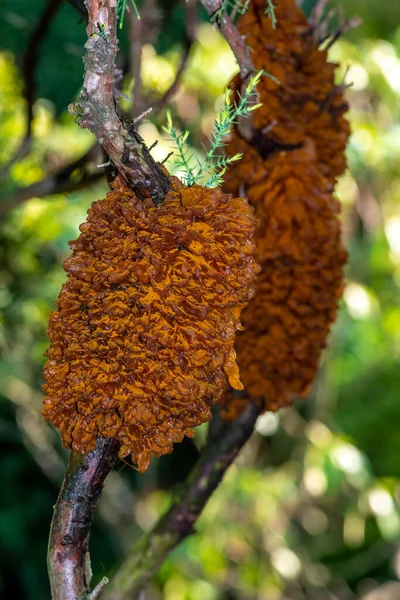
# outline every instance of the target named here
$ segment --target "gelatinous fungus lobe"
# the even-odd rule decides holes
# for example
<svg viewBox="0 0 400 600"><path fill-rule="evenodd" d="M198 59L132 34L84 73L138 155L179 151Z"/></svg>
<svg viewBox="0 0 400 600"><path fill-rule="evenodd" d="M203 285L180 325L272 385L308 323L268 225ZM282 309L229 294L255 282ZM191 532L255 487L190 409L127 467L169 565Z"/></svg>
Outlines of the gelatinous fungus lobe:
<svg viewBox="0 0 400 600"><path fill-rule="evenodd" d="M244 152L244 160L236 164L227 174L226 181L235 187L234 177L241 177L247 171L251 177L259 167L259 160L254 162L252 155L256 148L261 158L266 158L275 152L301 147L306 138L311 138L315 145L318 169L332 187L346 168L345 148L350 134L349 124L344 115L348 109L342 86L335 84L335 72L337 65L328 61L326 50L321 49L315 38L314 26L309 23L295 0L275 0L276 25L275 29L266 11L267 0L252 0L247 11L238 21L238 27L250 49L255 68L266 72L256 89L262 106L253 113L253 138L246 141L241 139L237 129L228 153ZM241 91L242 82L239 76L232 81L233 90Z"/></svg>
<svg viewBox="0 0 400 600"><path fill-rule="evenodd" d="M235 349L243 383L250 396L263 399L265 407L271 410L290 404L295 396L306 396L317 370L319 360L332 324L336 317L337 303L342 293L343 283L343 268L347 255L340 241L339 205L326 188L326 183L313 162L311 149L302 149L277 155L266 181L249 189L249 197L256 207L256 214L259 220L257 258L262 266L262 272L257 281L256 294L242 314L243 332L238 335Z"/></svg>
<svg viewBox="0 0 400 600"><path fill-rule="evenodd" d="M245 192L257 212L256 257L262 268L256 287L256 293L242 315L244 331L238 334L235 347L241 375L247 394L259 401L264 409L273 410L291 403L295 397L307 395L317 370L318 363L337 310L337 303L343 289L343 266L347 256L340 239L339 205L332 196L332 190L338 176L343 173L346 163L344 152L349 133L349 125L344 117L347 107L342 88L334 83L335 65L328 62L326 52L318 48L313 29L294 0L275 0L277 24L275 30L266 12L267 0L251 0L249 10L239 19L238 26L250 49L255 68L266 72L257 88L262 107L253 113L252 132L243 137L239 126L233 131L227 153L242 152L245 158L230 167L225 177L224 190L231 193ZM233 419L243 410L247 400L231 390L227 391L222 400L224 418ZM239 75L232 83L233 90L240 91L242 84Z"/></svg>
<svg viewBox="0 0 400 600"><path fill-rule="evenodd" d="M98 436L113 437L120 441L120 457L131 455L141 471L146 470L152 453L158 456L171 452L173 443L193 434L194 427L210 419L210 405L217 400L228 381L233 388L241 389L233 346L241 311L253 293L255 277L259 269L254 260L254 213L245 200L224 194L221 190L184 186L175 178L171 178L172 189L160 206L146 206L117 178L107 198L93 203L77 241L71 242L72 254L63 264L68 276L57 300L57 310L51 314L48 333L51 343L44 372L46 394L43 413L60 431L64 446L82 454L93 450Z"/></svg>

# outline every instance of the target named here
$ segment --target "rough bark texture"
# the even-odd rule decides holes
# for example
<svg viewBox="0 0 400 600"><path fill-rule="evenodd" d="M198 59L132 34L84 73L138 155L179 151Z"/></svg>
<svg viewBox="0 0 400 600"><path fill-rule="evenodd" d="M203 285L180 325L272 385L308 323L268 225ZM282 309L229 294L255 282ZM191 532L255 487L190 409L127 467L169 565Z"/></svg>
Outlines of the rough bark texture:
<svg viewBox="0 0 400 600"><path fill-rule="evenodd" d="M88 39L85 45L85 54L84 58L85 70L83 88L77 102L69 106L69 110L74 115L80 127L89 129L96 137L109 157L112 164L140 199L151 197L157 204L162 202L169 187L168 179L162 169L152 158L136 128L135 122L124 121L117 113L114 97L115 71L115 61L118 50L118 42L116 36L116 0L86 0L89 17L87 29Z"/></svg>
<svg viewBox="0 0 400 600"><path fill-rule="evenodd" d="M105 478L111 470L117 460L119 445L115 440L105 439L99 439L95 450L85 456L75 453L71 453L65 477L55 509L51 527L48 554L48 567L52 597L53 600L92 600L96 597L89 589L91 576L88 543L91 518L97 501L101 494Z"/></svg>

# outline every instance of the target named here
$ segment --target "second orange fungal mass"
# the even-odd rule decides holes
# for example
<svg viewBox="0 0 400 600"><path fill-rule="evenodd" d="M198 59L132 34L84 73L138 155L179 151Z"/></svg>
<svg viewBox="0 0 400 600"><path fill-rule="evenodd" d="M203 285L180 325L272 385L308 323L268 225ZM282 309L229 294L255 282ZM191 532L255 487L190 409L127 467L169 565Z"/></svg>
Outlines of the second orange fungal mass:
<svg viewBox="0 0 400 600"><path fill-rule="evenodd" d="M262 399L265 409L272 410L289 405L295 396L305 396L308 392L317 370L321 353L325 346L330 327L336 316L337 304L343 290L343 268L347 255L340 241L339 203L326 191L326 182L315 166L312 147L278 155L264 180L248 189L249 200L255 206L259 225L257 235L257 258L263 269L257 280L255 295L243 312L242 319L244 331L238 334L235 347L242 380L246 390L253 399ZM224 413L230 418L237 416L245 404L241 400Z"/></svg>
<svg viewBox="0 0 400 600"><path fill-rule="evenodd" d="M253 114L252 139L242 137L239 126L235 128L228 146L228 154L243 153L243 159L229 168L223 188L226 192L246 194L256 211L256 258L262 268L256 287L256 294L244 311L242 319L245 330L238 334L235 347L242 380L247 394L268 411L292 404L294 397L307 395L317 371L319 360L337 311L337 304L343 289L343 268L347 255L341 243L339 205L332 195L333 186L346 167L345 148L349 133L349 125L344 116L347 106L341 87L334 84L335 64L328 63L326 51L320 50L314 38L314 30L294 0L275 0L276 29L266 12L267 0L251 0L249 10L238 20L238 27L250 49L255 68L266 73L257 87L261 107ZM223 399L223 416L228 419L236 418L246 404L246 398L229 389ZM238 75L231 84L235 92L240 91L242 83Z"/></svg>
<svg viewBox="0 0 400 600"><path fill-rule="evenodd" d="M253 115L253 123L257 135L250 145L259 146L260 153L264 158L275 150L291 149L302 146L306 138L311 138L315 143L317 167L332 188L337 179L346 169L345 149L350 131L349 124L345 116L348 106L343 93L343 87L335 84L335 73L337 65L328 61L327 51L320 48L314 37L314 29L294 0L275 0L276 29L266 12L267 0L252 0L247 11L238 21L238 28L251 50L251 56L256 70L263 70L264 74L257 89L261 106ZM227 176L226 181L251 167L245 153L244 158ZM242 83L239 76L231 83L234 89L240 91ZM229 151L233 153L243 151L243 147L236 147L234 142Z"/></svg>

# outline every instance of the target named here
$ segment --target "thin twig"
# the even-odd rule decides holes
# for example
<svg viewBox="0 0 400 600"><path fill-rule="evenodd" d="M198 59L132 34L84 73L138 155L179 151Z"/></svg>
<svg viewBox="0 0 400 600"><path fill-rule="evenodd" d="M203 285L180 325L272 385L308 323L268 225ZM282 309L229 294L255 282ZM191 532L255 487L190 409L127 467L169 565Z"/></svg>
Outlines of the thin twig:
<svg viewBox="0 0 400 600"><path fill-rule="evenodd" d="M104 176L104 171L95 170L91 173L87 172L85 168L92 162L96 162L100 148L97 142L86 154L71 163L65 166L57 172L49 175L37 182L25 187L19 188L10 195L0 199L0 217L4 216L7 212L16 208L25 201L33 197L44 197L50 195L65 193L86 187L97 181ZM79 178L71 177L76 170L82 170L82 174Z"/></svg>
<svg viewBox="0 0 400 600"><path fill-rule="evenodd" d="M347 31L357 28L363 22L362 18L358 17L354 17L341 24L325 38L329 40L327 44L324 48L325 50L329 50L334 43ZM322 42L326 40L322 40Z"/></svg>
<svg viewBox="0 0 400 600"><path fill-rule="evenodd" d="M323 17L324 11L329 1L330 0L317 0L317 1L312 11L309 22L314 27L320 23Z"/></svg>
<svg viewBox="0 0 400 600"><path fill-rule="evenodd" d="M166 104L170 98L177 90L188 61L192 46L195 39L197 18L197 7L196 2L189 2L186 6L186 19L185 36L183 42L181 61L179 65L173 82L163 95L157 101L152 103L155 111L161 110Z"/></svg>
<svg viewBox="0 0 400 600"><path fill-rule="evenodd" d="M114 96L115 60L118 49L118 43L116 35L116 0L85 0L89 15L87 30L88 39L85 45L86 50L84 59L85 69L83 87L77 102L69 106L69 110L74 115L80 127L88 129L94 133L116 169L141 200L151 197L156 204L162 202L166 193L169 189L169 180L159 165L154 161L132 122L125 121L118 115Z"/></svg>
<svg viewBox="0 0 400 600"><path fill-rule="evenodd" d="M142 62L142 49L144 44L149 43L153 43L163 25L168 17L169 11L174 6L167 7L166 13L162 16L155 0L149 0L142 6L140 11L141 17L140 22L135 16L131 10L128 14L130 26L130 59L131 75L134 82L132 96L131 114L134 116L143 110L145 106L151 105L154 111L158 111L162 109L169 98L173 94L177 87L187 61L191 44L195 38L196 3L192 1L186 4L186 27L182 60L175 79L171 86L160 99L155 100L151 97L145 97L142 88L141 70Z"/></svg>
<svg viewBox="0 0 400 600"><path fill-rule="evenodd" d="M110 582L109 581L107 577L103 577L99 583L93 591L88 594L88 600L97 600L97 599L106 585Z"/></svg>
<svg viewBox="0 0 400 600"><path fill-rule="evenodd" d="M87 22L88 18L88 13L84 3L84 0L68 0L69 4L75 8L80 14L85 21Z"/></svg>
<svg viewBox="0 0 400 600"><path fill-rule="evenodd" d="M239 66L242 85L242 92L245 90L249 77L256 72L251 58L250 51L246 43L245 39L241 34L232 20L226 12L221 12L221 8L222 4L221 0L199 0L206 9L210 16L211 20L214 24L221 32L230 46L234 54ZM247 119L239 118L237 126L238 130L243 138L249 141L252 139L254 132L252 119Z"/></svg>
<svg viewBox="0 0 400 600"><path fill-rule="evenodd" d="M23 137L17 150L7 162L0 170L0 182L7 175L12 165L21 160L29 153L31 146L33 116L33 109L36 98L36 69L39 56L40 47L47 34L49 28L61 5L63 0L50 0L46 6L29 38L22 60L21 68L23 84L23 95L26 101L25 132Z"/></svg>
<svg viewBox="0 0 400 600"><path fill-rule="evenodd" d="M48 553L48 563L52 600L94 600L103 588L106 583L103 579L93 592L90 592L90 580L91 576L90 561L88 546L89 530L92 516L96 503L101 493L105 479L113 467L118 457L119 444L116 440L100 438L97 442L96 449L85 456L71 452L70 458L64 480L55 509L51 528Z"/></svg>
<svg viewBox="0 0 400 600"><path fill-rule="evenodd" d="M324 50L328 50L345 32L358 27L362 23L362 19L359 17L353 17L346 21L344 20L342 8L340 5L338 9L332 9L325 14L325 10L329 0L318 0L313 10L309 21L312 31L313 37L319 46L326 42L328 43L324 46ZM331 31L329 29L330 23L335 16L338 16L339 25Z"/></svg>
<svg viewBox="0 0 400 600"><path fill-rule="evenodd" d="M142 89L141 70L142 60L143 30L144 16L139 20L131 9L128 12L130 40L130 63L131 75L133 83L131 111L132 119L137 113L142 111Z"/></svg>
<svg viewBox="0 0 400 600"><path fill-rule="evenodd" d="M214 430L219 435L213 435L209 441L183 487L177 490L177 495L171 507L151 531L142 538L133 548L117 572L102 596L105 600L135 600L153 578L168 554L185 538L195 532L194 525L210 497L221 481L226 471L252 434L260 410L250 403L248 407L238 420L232 423L224 423Z"/></svg>
<svg viewBox="0 0 400 600"><path fill-rule="evenodd" d="M240 70L242 79L244 80L252 73L254 73L254 68L250 53L244 39L240 34L229 15L225 11L220 15L220 10L222 5L221 0L200 0L210 16L213 23L221 32L230 46L237 60Z"/></svg>

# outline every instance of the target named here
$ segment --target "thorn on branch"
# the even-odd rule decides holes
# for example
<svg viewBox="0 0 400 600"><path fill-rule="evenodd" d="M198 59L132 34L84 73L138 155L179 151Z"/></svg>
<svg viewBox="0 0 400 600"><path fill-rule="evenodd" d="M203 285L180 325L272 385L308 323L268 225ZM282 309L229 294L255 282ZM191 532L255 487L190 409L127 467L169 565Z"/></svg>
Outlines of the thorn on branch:
<svg viewBox="0 0 400 600"><path fill-rule="evenodd" d="M154 143L153 141L153 145L152 143L151 145L148 149L149 152L151 152L151 150L155 148L158 144L159 143L157 139Z"/></svg>
<svg viewBox="0 0 400 600"><path fill-rule="evenodd" d="M165 164L172 155L174 155L174 151L170 151L172 152L169 152L165 158L161 161L161 164Z"/></svg>
<svg viewBox="0 0 400 600"><path fill-rule="evenodd" d="M95 600L97 599L104 588L109 582L108 578L107 577L103 577L102 579L96 587L88 595L87 600Z"/></svg>
<svg viewBox="0 0 400 600"><path fill-rule="evenodd" d="M152 107L150 107L135 118L134 119L133 121L135 125L139 124L142 121L153 111Z"/></svg>

